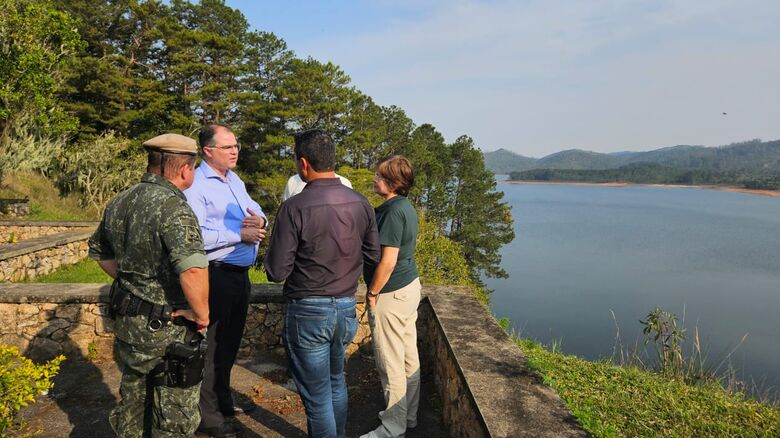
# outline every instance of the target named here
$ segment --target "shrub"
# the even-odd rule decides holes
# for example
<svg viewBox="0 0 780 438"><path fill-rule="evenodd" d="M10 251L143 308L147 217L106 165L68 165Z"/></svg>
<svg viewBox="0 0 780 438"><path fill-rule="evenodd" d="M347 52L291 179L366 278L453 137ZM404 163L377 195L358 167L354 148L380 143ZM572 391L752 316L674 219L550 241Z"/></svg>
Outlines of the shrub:
<svg viewBox="0 0 780 438"><path fill-rule="evenodd" d="M53 385L52 380L59 370L60 362L64 360L64 356L60 356L44 364L38 365L21 355L16 347L0 345L0 436L7 436L17 425L15 419L17 412L23 407L34 401L36 396L49 390Z"/></svg>
<svg viewBox="0 0 780 438"><path fill-rule="evenodd" d="M66 191L78 192L81 196L81 202L84 207L90 207L96 212L101 212L109 201L119 192L138 182L145 170L146 156L144 152L138 148L133 146L128 139L117 137L110 132L92 140L85 140L66 149L60 158L60 183Z"/></svg>

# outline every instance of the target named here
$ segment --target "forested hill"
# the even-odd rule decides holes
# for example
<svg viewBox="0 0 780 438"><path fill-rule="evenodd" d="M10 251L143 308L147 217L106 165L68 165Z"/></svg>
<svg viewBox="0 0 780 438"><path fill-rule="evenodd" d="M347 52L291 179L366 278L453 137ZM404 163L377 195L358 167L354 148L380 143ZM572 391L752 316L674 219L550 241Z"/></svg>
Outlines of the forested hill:
<svg viewBox="0 0 780 438"><path fill-rule="evenodd" d="M769 141L753 140L719 147L710 147L682 145L643 152L622 152L606 154L577 150L568 150L552 154L539 159L530 158L501 149L485 153L485 164L492 172L513 174L512 179L563 181L591 181L595 182L612 181L694 184L733 184L766 186L759 181L777 181L780 177L780 140Z"/></svg>

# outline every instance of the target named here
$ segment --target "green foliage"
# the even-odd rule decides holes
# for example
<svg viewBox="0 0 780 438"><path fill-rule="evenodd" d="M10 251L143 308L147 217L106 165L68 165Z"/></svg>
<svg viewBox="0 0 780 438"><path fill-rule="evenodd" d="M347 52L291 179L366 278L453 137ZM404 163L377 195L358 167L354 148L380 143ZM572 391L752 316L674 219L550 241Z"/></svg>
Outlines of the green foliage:
<svg viewBox="0 0 780 438"><path fill-rule="evenodd" d="M417 208L438 226L439 237L455 239L469 269L472 283L479 284L482 276L506 276L500 265L499 248L513 238L511 214L472 140L464 136L450 146L431 124L417 127L400 107L381 106L355 88L347 74L336 64L296 57L283 40L268 32L250 31L246 17L220 0L153 2L130 0L119 2L94 2L90 0L53 0L57 7L71 16L86 44L68 66L65 85L58 91L68 110L79 117L81 128L74 144L65 148L60 160L60 186L67 192L80 193L84 205L98 212L117 191L135 182L143 167L137 145L142 140L167 130L193 135L203 123L216 122L231 125L243 146L238 165L250 191L268 213L276 212L286 179L295 172L292 133L303 129L321 128L331 132L337 142L337 166L376 204L378 199L371 192L370 175L380 159L399 152L408 156L417 170L417 183L410 197ZM350 168L367 171L352 175Z"/></svg>
<svg viewBox="0 0 780 438"><path fill-rule="evenodd" d="M52 158L48 151L30 158L19 154L29 150L30 138L43 140L69 133L76 128L75 120L64 112L58 101L56 94L62 81L62 70L67 60L80 46L81 42L73 22L68 15L55 10L46 1L34 2L19 0L0 0L0 163L5 163L0 169L0 184L3 171L29 169L41 165L38 161ZM27 165L17 164L25 160ZM15 161L16 165L8 164Z"/></svg>
<svg viewBox="0 0 780 438"><path fill-rule="evenodd" d="M60 356L44 364L37 365L30 360L20 355L17 348L4 345L0 345L0 435L5 436L16 430L18 426L15 422L15 417L18 411L23 407L35 401L35 397L51 389L53 385L52 381L59 369L60 363L64 360L64 356Z"/></svg>
<svg viewBox="0 0 780 438"><path fill-rule="evenodd" d="M451 174L454 178L452 209L453 214L450 220L450 237L463 245L465 257L475 272L473 278L475 282L480 281L477 273L481 272L490 277L507 277L507 273L500 267L501 258L500 247L514 239L513 223L510 205L501 201L504 193L495 191L496 183L492 174L485 169L481 152L476 148L470 138L462 136L452 145L453 169Z"/></svg>
<svg viewBox="0 0 780 438"><path fill-rule="evenodd" d="M541 375L543 381L556 391L586 430L597 437L678 436L780 436L780 410L747 398L740 394L730 394L719 385L711 382L694 385L631 366L622 367L606 362L589 362L577 357L550 352L534 341L515 339L529 361L529 366Z"/></svg>
<svg viewBox="0 0 780 438"><path fill-rule="evenodd" d="M0 154L5 159L0 159L0 175L6 175L11 172L38 171L44 173L50 172L55 163L55 159L59 156L65 145L64 137L56 137L45 133L29 113L20 113L10 126L9 134Z"/></svg>
<svg viewBox="0 0 780 438"><path fill-rule="evenodd" d="M652 343L656 351L656 357L659 369L663 375L675 377L679 378L683 376L684 370L684 361L682 351L682 344L685 340L685 335L686 329L678 327L678 321L676 315L656 307L655 309L648 314L645 320L639 320L643 327L643 333L645 336L644 345Z"/></svg>
<svg viewBox="0 0 780 438"><path fill-rule="evenodd" d="M101 212L105 206L118 192L138 182L145 169L146 155L137 147L133 147L130 141L126 139L115 137L111 131L92 140L84 140L67 149L60 161L60 183L70 191L74 191L81 194L82 205L90 208L96 212Z"/></svg>
<svg viewBox="0 0 780 438"><path fill-rule="evenodd" d="M91 361L94 361L98 356L98 351L96 343L94 341L90 341L87 346L88 350L87 359Z"/></svg>

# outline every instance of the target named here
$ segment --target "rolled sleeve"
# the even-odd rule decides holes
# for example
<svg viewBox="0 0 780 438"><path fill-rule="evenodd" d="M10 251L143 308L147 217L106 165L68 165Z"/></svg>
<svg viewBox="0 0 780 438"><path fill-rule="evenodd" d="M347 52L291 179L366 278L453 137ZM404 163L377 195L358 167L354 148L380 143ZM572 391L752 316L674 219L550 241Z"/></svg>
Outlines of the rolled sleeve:
<svg viewBox="0 0 780 438"><path fill-rule="evenodd" d="M208 261L205 254L193 254L173 262L173 266L176 273L180 274L192 268L203 268L208 267Z"/></svg>

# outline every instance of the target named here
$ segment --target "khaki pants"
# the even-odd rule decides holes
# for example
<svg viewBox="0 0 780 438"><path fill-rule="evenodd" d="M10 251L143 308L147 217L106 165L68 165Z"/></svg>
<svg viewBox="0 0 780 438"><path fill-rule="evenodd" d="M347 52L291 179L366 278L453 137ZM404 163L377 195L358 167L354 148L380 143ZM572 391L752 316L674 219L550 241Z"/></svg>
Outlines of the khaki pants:
<svg viewBox="0 0 780 438"><path fill-rule="evenodd" d="M375 307L369 310L369 324L371 329L376 363L384 394L386 409L378 414L383 424L368 435L374 437L403 437L407 427L415 427L417 423L417 413L419 401L420 367L417 346L417 334L416 330L417 310L421 295L421 285L418 278L408 285L395 291L381 294Z"/></svg>

